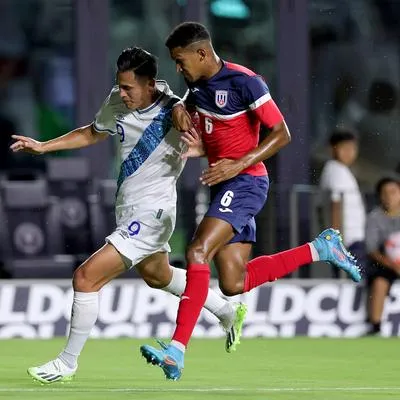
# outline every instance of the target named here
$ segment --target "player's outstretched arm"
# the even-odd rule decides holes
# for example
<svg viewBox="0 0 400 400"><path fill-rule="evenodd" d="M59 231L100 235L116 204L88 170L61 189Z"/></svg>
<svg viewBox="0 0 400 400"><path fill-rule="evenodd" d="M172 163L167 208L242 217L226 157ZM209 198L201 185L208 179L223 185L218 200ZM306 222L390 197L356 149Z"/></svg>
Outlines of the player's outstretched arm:
<svg viewBox="0 0 400 400"><path fill-rule="evenodd" d="M9 148L14 152L25 152L33 154L42 154L55 151L66 150L81 148L94 144L107 138L108 134L95 131L93 124L78 128L62 136L45 142L41 142L28 137L17 135L12 135L12 137L15 141Z"/></svg>

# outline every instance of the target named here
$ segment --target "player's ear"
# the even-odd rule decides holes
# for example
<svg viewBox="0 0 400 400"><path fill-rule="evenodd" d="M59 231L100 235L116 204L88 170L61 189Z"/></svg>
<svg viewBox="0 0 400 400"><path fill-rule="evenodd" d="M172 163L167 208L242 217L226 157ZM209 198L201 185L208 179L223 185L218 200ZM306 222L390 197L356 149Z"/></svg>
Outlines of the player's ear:
<svg viewBox="0 0 400 400"><path fill-rule="evenodd" d="M201 48L200 47L197 51L198 55L199 55L200 61L204 61L205 57L206 59L207 51L205 49Z"/></svg>

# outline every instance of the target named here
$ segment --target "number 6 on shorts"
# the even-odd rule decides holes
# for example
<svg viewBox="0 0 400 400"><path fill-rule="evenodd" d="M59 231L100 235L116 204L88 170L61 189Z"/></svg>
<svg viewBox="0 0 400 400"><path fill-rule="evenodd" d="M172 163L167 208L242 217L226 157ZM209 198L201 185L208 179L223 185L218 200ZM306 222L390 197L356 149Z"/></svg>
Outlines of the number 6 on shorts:
<svg viewBox="0 0 400 400"><path fill-rule="evenodd" d="M231 203L234 196L234 195L233 191L229 190L225 192L221 199L220 204L225 207L228 207Z"/></svg>

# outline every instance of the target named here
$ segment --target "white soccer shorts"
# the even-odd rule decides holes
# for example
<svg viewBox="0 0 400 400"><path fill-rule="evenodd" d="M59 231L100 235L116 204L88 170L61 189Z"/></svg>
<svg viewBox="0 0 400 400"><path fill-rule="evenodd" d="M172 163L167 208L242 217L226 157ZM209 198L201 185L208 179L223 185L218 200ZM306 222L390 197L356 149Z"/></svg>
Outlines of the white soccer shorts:
<svg viewBox="0 0 400 400"><path fill-rule="evenodd" d="M145 210L141 208L128 205L116 206L116 213L117 227L115 231L105 238L106 243L112 244L123 257L129 260L128 270L150 255L160 252L171 252L168 242L174 230L176 217L176 210L175 206L168 209L149 209Z"/></svg>

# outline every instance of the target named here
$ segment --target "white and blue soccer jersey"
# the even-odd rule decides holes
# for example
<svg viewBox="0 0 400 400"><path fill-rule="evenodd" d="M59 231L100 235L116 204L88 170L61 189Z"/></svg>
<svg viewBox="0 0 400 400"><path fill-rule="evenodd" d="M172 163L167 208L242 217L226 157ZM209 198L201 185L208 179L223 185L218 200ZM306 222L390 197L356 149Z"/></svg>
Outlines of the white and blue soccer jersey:
<svg viewBox="0 0 400 400"><path fill-rule="evenodd" d="M118 86L114 87L97 114L93 124L96 131L116 135L119 145L121 164L117 183L116 206L116 214L117 230L105 239L110 243L134 265L150 255L160 251L169 251L168 241L174 229L176 216L176 182L184 166L184 162L181 157L183 146L178 133L172 126L172 107L179 99L169 88L165 81L157 81L157 87L161 93L160 97L145 110L132 110L127 108L120 97Z"/></svg>

